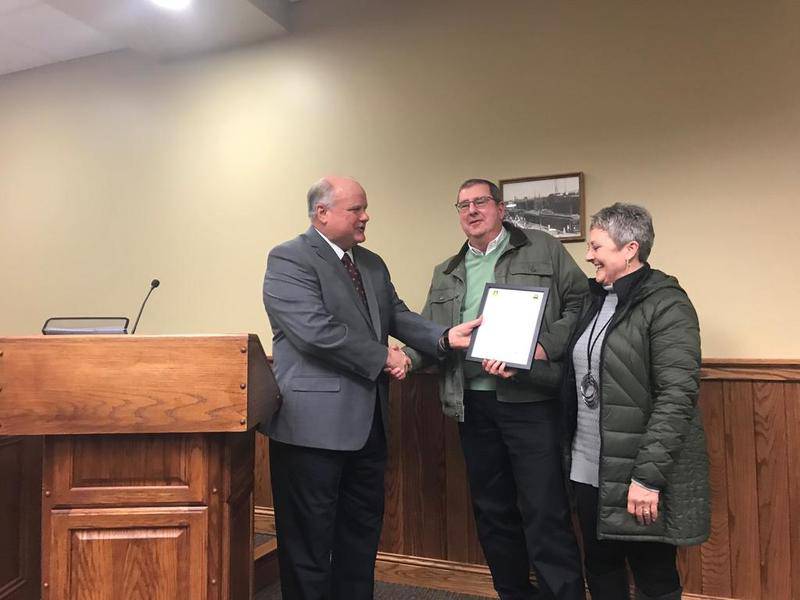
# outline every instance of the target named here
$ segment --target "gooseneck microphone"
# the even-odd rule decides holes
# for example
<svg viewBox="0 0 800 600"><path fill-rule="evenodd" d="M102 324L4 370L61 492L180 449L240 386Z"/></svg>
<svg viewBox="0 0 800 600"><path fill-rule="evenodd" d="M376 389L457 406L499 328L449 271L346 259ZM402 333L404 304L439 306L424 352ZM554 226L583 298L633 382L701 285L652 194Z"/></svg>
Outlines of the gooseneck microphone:
<svg viewBox="0 0 800 600"><path fill-rule="evenodd" d="M151 286L144 300L143 301L138 314L131 332L131 335L135 334L137 327L145 305L150 296L154 289L160 285L160 281L157 279L152 279L150 286Z"/></svg>

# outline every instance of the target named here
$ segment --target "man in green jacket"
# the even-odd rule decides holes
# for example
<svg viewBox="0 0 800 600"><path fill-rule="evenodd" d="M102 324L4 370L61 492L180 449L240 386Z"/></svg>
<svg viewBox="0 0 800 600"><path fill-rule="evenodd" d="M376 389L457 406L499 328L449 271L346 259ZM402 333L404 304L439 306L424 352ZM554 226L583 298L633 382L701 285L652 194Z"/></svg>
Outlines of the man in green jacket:
<svg viewBox="0 0 800 600"><path fill-rule="evenodd" d="M465 361L463 352L440 353L440 395L445 414L458 420L479 538L501 600L544 598L576 600L585 598L579 553L570 523L560 458L558 393L563 355L588 289L586 277L558 240L541 231L523 230L503 221L505 210L497 185L484 179L469 179L460 186L455 207L467 241L457 254L435 267L423 316L449 328L476 317L486 282L546 287L550 290L532 367L528 372L516 371L494 361L481 364ZM434 360L407 347L414 369L424 366ZM541 594L537 593L529 578L530 568L535 571Z"/></svg>

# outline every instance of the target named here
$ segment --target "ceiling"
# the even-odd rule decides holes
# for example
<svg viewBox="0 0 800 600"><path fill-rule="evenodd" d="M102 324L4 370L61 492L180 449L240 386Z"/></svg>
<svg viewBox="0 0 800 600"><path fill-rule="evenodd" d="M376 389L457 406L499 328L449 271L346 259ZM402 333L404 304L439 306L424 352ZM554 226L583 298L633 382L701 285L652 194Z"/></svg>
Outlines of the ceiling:
<svg viewBox="0 0 800 600"><path fill-rule="evenodd" d="M174 12L157 7L148 0L0 0L0 75L106 52L127 48L158 58L167 58L252 43L287 33L289 0L193 0L188 10Z"/></svg>

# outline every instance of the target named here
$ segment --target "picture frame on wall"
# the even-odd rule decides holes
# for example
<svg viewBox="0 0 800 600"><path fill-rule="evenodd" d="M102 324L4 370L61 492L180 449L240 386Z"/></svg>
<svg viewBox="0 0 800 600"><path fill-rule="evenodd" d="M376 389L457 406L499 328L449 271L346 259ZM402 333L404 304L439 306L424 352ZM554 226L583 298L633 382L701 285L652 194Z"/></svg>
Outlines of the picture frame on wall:
<svg viewBox="0 0 800 600"><path fill-rule="evenodd" d="M505 206L505 220L522 229L537 229L546 232L563 242L585 241L585 201L583 172L571 173L500 180L499 185Z"/></svg>

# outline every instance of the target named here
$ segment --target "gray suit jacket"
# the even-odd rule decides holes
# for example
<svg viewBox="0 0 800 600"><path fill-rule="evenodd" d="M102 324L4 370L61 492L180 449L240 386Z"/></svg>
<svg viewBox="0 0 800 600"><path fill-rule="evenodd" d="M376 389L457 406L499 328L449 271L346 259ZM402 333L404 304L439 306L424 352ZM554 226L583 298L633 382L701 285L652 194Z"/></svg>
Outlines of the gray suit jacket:
<svg viewBox="0 0 800 600"><path fill-rule="evenodd" d="M387 353L388 334L425 353L435 354L437 341L445 329L410 311L397 295L384 262L378 255L358 246L353 248L354 262L361 273L370 309L364 307L343 265L327 242L312 227L303 234L274 248L269 254L263 290L263 298L273 332L274 370L283 399L283 405L262 431L277 441L296 445L337 450L357 450L366 443L374 414L376 394L380 397L384 427L388 432L388 377L383 371Z"/></svg>

